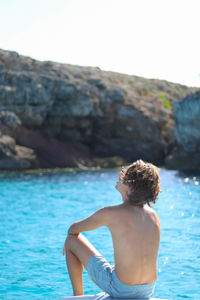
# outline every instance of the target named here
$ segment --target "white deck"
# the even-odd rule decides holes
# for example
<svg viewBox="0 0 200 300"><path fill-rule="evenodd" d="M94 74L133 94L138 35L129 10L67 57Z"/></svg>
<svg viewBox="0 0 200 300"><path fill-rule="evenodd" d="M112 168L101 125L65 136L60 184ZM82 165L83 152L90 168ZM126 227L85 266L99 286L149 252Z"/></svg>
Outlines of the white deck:
<svg viewBox="0 0 200 300"><path fill-rule="evenodd" d="M99 293L101 294L93 295L76 296L66 297L58 300L124 300L121 298L113 298L108 295L107 295L103 293ZM148 298L143 299L139 299L133 298L135 299L128 299L130 300L168 300L166 299L156 298L152 298L146 299ZM127 299L123 299L126 300L127 300Z"/></svg>

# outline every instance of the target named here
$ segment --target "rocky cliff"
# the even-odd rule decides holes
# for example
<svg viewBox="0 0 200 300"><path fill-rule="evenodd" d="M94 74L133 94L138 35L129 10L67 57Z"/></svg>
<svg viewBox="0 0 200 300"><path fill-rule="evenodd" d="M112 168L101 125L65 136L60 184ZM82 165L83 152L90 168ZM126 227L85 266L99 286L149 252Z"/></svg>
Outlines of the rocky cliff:
<svg viewBox="0 0 200 300"><path fill-rule="evenodd" d="M139 158L158 164L163 165L166 157L174 147L175 140L173 132L174 121L173 114L173 103L196 91L197 89L164 81L144 78L111 72L105 72L98 68L74 66L52 62L42 62L20 55L15 52L0 50L0 169L12 168L59 167L91 165L113 166L124 161L129 162ZM8 124L11 118L14 123L13 127Z"/></svg>
<svg viewBox="0 0 200 300"><path fill-rule="evenodd" d="M172 153L167 157L166 161L166 165L170 168L182 170L200 170L200 91L193 94L188 95L182 100L184 101L174 103L174 115L175 121L174 134L176 138L177 144Z"/></svg>

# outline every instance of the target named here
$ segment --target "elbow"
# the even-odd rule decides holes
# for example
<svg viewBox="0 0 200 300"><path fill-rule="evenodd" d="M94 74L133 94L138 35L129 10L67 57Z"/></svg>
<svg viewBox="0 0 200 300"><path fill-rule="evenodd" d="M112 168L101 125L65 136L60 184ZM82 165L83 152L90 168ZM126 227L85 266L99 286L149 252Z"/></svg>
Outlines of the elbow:
<svg viewBox="0 0 200 300"><path fill-rule="evenodd" d="M75 226L76 228L75 223L74 223L69 227L68 232L69 236L71 234L77 234L80 233L76 230Z"/></svg>

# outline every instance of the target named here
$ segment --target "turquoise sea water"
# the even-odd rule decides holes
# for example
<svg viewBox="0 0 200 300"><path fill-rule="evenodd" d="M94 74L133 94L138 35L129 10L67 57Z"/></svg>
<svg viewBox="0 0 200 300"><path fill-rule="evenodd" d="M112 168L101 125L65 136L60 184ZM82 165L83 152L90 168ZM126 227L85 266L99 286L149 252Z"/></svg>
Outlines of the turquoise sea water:
<svg viewBox="0 0 200 300"><path fill-rule="evenodd" d="M120 195L114 188L119 172L115 170L88 171L58 172L31 174L8 174L0 175L0 299L57 299L72 295L71 287L65 264L65 260L62 255L63 244L70 224L87 216L102 206L119 204L121 200ZM160 217L162 232L158 264L158 278L154 297L173 299L200 299L200 177L196 175L187 175L172 171L161 169L162 192L154 208ZM108 230L104 227L84 234L113 265L112 241ZM84 272L84 286L85 294L93 294L101 291L89 280L86 272Z"/></svg>

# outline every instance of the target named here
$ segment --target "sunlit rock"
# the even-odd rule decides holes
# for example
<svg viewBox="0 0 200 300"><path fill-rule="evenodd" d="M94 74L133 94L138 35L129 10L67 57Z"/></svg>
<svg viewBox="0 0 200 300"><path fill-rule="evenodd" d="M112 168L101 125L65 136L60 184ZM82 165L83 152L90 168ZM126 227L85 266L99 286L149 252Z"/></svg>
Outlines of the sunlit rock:
<svg viewBox="0 0 200 300"><path fill-rule="evenodd" d="M88 162L92 159L100 158L119 157L124 161L129 162L141 158L159 165L163 165L166 157L174 147L175 140L173 132L174 121L173 116L173 101L180 101L186 95L197 90L182 85L154 79L147 79L129 75L103 71L98 68L76 66L51 62L41 62L18 54L14 52L0 50L0 111L9 111L15 114L21 124L15 131L14 137L17 145L33 149L37 156L40 166L50 167L61 166L76 166L78 158Z"/></svg>
<svg viewBox="0 0 200 300"><path fill-rule="evenodd" d="M184 101L174 103L174 112L175 124L174 133L176 138L177 146L173 152L167 157L166 162L167 166L172 169L187 170L200 170L200 91L187 96L182 100Z"/></svg>

